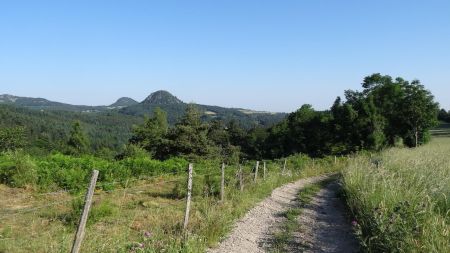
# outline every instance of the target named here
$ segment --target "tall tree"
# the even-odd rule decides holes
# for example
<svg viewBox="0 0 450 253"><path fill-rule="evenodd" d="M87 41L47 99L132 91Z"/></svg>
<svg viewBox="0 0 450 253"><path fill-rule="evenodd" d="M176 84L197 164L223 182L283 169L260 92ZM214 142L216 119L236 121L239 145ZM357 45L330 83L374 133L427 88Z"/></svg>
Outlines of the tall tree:
<svg viewBox="0 0 450 253"><path fill-rule="evenodd" d="M246 143L246 138L247 134L237 120L233 119L226 125L227 132L229 136L229 140L232 146L244 146Z"/></svg>
<svg viewBox="0 0 450 253"><path fill-rule="evenodd" d="M133 130L133 134L130 140L130 143L137 145L146 150L155 157L160 159L167 155L168 149L167 147L168 143L168 134L169 126L167 120L167 116L166 112L157 107L153 112L153 116L149 118L146 118L144 124L139 126L135 126Z"/></svg>
<svg viewBox="0 0 450 253"><path fill-rule="evenodd" d="M216 120L212 120L209 124L208 133L208 139L210 139L215 145L219 147L224 148L229 145L230 145L230 141L229 134L225 125L222 121L218 120L214 119Z"/></svg>
<svg viewBox="0 0 450 253"><path fill-rule="evenodd" d="M450 111L446 111L445 109L441 109L438 114L438 120L446 122L450 122Z"/></svg>
<svg viewBox="0 0 450 253"><path fill-rule="evenodd" d="M388 75L383 76L378 73L365 78L363 84L365 98L372 97L375 106L382 116L386 119L386 123L384 132L387 139L390 144L394 144L397 137L401 137L406 144L411 147L427 142L428 130L437 124L437 117L438 105L434 100L433 95L417 80L412 81L411 83L399 77L394 80Z"/></svg>
<svg viewBox="0 0 450 253"><path fill-rule="evenodd" d="M70 133L69 139L67 143L69 147L69 152L75 154L82 154L88 152L89 148L89 141L84 132L79 121L75 121L72 126L72 129Z"/></svg>
<svg viewBox="0 0 450 253"><path fill-rule="evenodd" d="M170 154L175 155L184 156L193 159L198 157L207 155L210 153L211 143L208 139L208 126L201 121L200 117L200 113L197 108L193 104L189 104L186 109L185 114L180 121L176 124L174 128L170 134Z"/></svg>
<svg viewBox="0 0 450 253"><path fill-rule="evenodd" d="M437 114L439 106L438 103L434 102L434 98L430 91L426 90L424 86L417 80L413 80L410 85L407 83L402 86L405 95L401 102L401 106L398 114L399 120L403 123L404 127L403 131L404 135L403 136L406 142L410 146L417 146L427 141L427 136L429 129L437 125L438 123L437 118Z"/></svg>
<svg viewBox="0 0 450 253"><path fill-rule="evenodd" d="M26 138L26 132L24 127L12 127L8 128L0 128L0 152L2 151L13 150L24 147L27 143Z"/></svg>

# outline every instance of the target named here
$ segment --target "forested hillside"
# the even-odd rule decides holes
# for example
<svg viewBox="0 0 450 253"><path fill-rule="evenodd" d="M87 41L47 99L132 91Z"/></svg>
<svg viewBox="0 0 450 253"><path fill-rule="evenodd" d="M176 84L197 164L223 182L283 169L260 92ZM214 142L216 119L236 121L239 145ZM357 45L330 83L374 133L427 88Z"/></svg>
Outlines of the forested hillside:
<svg viewBox="0 0 450 253"><path fill-rule="evenodd" d="M41 150L67 152L68 141L73 132L74 123L79 121L77 130L86 135L86 148L83 152L93 153L113 157L129 151L130 147L125 147L129 140L129 144L144 149L161 160L180 155L209 156L224 152L236 152L247 158L276 158L298 153L303 153L318 157L333 154L345 154L365 150L379 150L385 147L396 145L417 146L427 142L429 138L429 130L438 124L437 120L439 108L432 94L417 80L410 82L403 79L375 74L364 78L361 91L345 90L345 100L338 97L330 109L326 111L316 111L309 105L305 105L285 118L284 114L276 114L185 103L166 91L158 91L153 93L140 103L126 98L118 101L123 108L93 113L53 110L31 110L23 107L35 108L36 102L21 102L21 107L4 105L0 107L0 125L5 129L14 128L25 137L22 146L34 152ZM439 117L444 121L448 115L441 110ZM150 115L143 123L145 115Z"/></svg>
<svg viewBox="0 0 450 253"><path fill-rule="evenodd" d="M90 141L91 150L94 152L107 152L111 150L120 150L131 136L131 129L133 125L143 122L141 118L120 114L114 111L96 114L67 111L60 111L54 110L46 111L34 110L20 107L5 105L0 105L0 132L4 132L10 128L18 128L22 133L23 138L21 146L33 152L46 152L58 150L64 153L69 136L70 131L74 122L79 121ZM16 136L10 138L21 138Z"/></svg>
<svg viewBox="0 0 450 253"><path fill-rule="evenodd" d="M67 144L73 124L77 121L89 139L88 150L92 153L100 154L102 156L113 157L124 150L126 144L131 136L133 125L141 124L146 116L151 116L156 108L162 108L166 113L169 125L173 125L183 116L188 105L166 91L158 91L149 95L145 100L140 103L130 98L122 97L109 106L78 106L55 102L40 98L29 98L6 95L0 95L0 125L4 132L19 133L16 137L22 136L23 141L19 141L21 146L34 153L38 153L54 151L67 152ZM256 127L268 127L280 121L286 116L282 113L275 113L255 112L250 110L225 108L216 106L197 105L202 121L220 120L226 123L234 120L241 127L248 129ZM11 128L15 131L6 131Z"/></svg>
<svg viewBox="0 0 450 253"><path fill-rule="evenodd" d="M220 120L226 122L233 120L237 120L241 126L247 129L260 126L267 127L279 122L287 115L284 113L279 113L261 112L237 108L227 108L216 106L196 104L195 105L201 114L202 121ZM159 108L167 112L167 117L169 124L174 124L182 117L188 105L173 95L166 91L158 91L149 95L145 100L140 103L120 109L119 112L121 113L138 116L149 115L157 108Z"/></svg>

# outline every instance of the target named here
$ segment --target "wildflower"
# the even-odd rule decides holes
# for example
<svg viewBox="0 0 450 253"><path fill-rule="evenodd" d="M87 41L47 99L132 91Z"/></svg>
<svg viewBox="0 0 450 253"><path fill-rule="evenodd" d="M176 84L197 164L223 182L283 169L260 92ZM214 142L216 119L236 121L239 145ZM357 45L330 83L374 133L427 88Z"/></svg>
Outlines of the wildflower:
<svg viewBox="0 0 450 253"><path fill-rule="evenodd" d="M356 220L354 220L351 222L352 226L357 226L358 224Z"/></svg>
<svg viewBox="0 0 450 253"><path fill-rule="evenodd" d="M152 237L152 233L149 231L145 231L144 233L144 237L148 238Z"/></svg>

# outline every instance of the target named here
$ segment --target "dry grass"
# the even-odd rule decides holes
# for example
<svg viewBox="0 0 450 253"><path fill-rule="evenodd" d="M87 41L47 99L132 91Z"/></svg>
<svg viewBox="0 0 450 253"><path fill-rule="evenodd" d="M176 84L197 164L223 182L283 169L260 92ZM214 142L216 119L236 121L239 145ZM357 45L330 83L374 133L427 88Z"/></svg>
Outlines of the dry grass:
<svg viewBox="0 0 450 253"><path fill-rule="evenodd" d="M369 158L361 156L353 160L343 172L344 187L349 205L356 216L361 230L361 238L368 251L375 252L447 252L450 247L450 155L450 138L436 138L430 144L414 149L408 149L392 148L381 153L377 160L381 160L381 166L377 167L372 164Z"/></svg>
<svg viewBox="0 0 450 253"><path fill-rule="evenodd" d="M244 192L238 191L232 170L227 179L226 202L220 203L216 196L197 195L193 199L193 206L190 219L188 240L184 241L181 226L184 217L185 199L174 196L174 188L185 180L184 176L158 178L151 181L141 181L128 188L120 189L111 192L97 191L94 196L94 204L89 218L90 222L82 248L82 252L203 252L205 248L218 242L229 230L234 221L271 192L271 190L285 183L303 177L321 174L337 170L339 166L332 166L324 161L323 165L306 168L287 176L274 171L274 168L269 166L270 173L266 181L259 179L257 184L251 184L252 176L249 172ZM75 231L75 226L78 218L76 200L81 200L84 196L72 196L67 193L49 194L38 194L31 190L23 190L0 186L0 202L2 206L0 213L0 252L69 252ZM31 211L28 209L56 202L63 203ZM146 231L150 232L152 236L143 236ZM138 248L142 243L143 249Z"/></svg>

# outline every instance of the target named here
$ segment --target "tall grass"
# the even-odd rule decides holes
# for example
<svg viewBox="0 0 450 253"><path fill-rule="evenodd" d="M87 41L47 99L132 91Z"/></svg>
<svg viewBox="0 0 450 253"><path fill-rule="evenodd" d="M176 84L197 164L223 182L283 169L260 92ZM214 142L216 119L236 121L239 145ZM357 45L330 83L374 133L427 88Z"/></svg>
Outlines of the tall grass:
<svg viewBox="0 0 450 253"><path fill-rule="evenodd" d="M94 202L92 212L92 220L88 226L82 248L82 252L204 252L207 247L214 245L230 231L234 221L245 214L248 210L265 197L276 187L299 178L318 175L337 170L346 163L340 160L336 166L333 159L316 160L314 166L308 157L300 155L288 158L286 173L281 173L283 161L267 162L267 177L265 182L262 178L262 167L258 179L254 184L252 168L256 162L249 162L244 165L245 182L243 192L239 191L236 173L238 166L226 166L226 193L224 202L219 202L220 162L207 160L194 164L194 193L187 237L183 234L182 226L185 204L184 194L186 181L185 167L176 168L179 174L132 182L131 187L118 188L111 191L98 190L94 196ZM75 224L79 213L80 205L77 201L13 216L3 216L2 212L7 210L0 209L0 252L69 252L75 229ZM37 195L27 189L17 189L0 185L0 204L5 203L12 213L21 210L17 208L26 208L50 202L74 198L76 197L65 192L55 195ZM76 167L76 160L69 160L61 159L59 169ZM142 176L152 172L150 166L138 165L143 169ZM69 161L66 166L62 161ZM133 170L133 165L127 167Z"/></svg>
<svg viewBox="0 0 450 253"><path fill-rule="evenodd" d="M368 252L448 252L450 248L450 153L450 138L442 138L433 140L430 144L413 149L392 148L381 153L378 157L360 156L350 161L348 167L343 170L343 180L346 199L357 220L361 238L365 247Z"/></svg>

